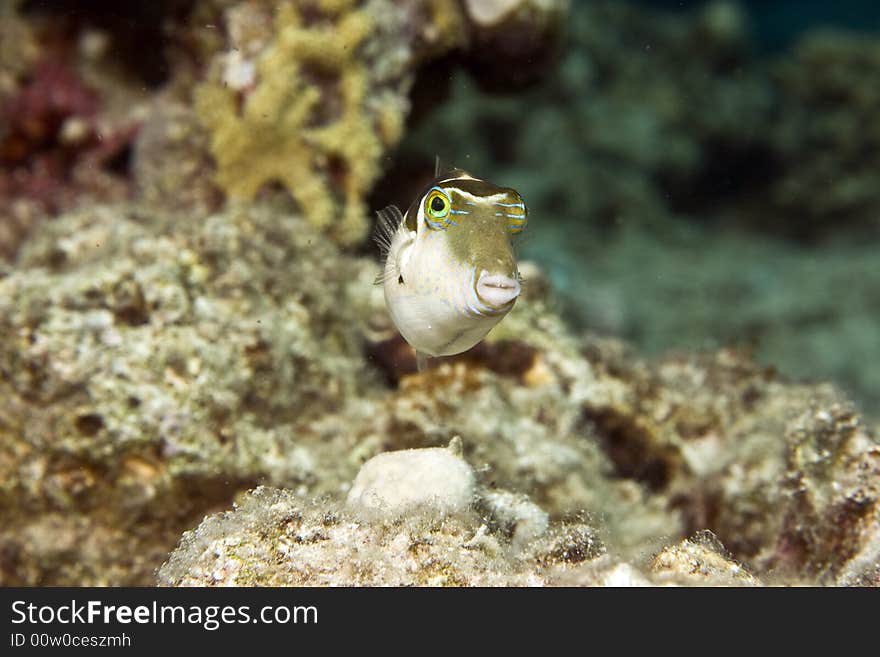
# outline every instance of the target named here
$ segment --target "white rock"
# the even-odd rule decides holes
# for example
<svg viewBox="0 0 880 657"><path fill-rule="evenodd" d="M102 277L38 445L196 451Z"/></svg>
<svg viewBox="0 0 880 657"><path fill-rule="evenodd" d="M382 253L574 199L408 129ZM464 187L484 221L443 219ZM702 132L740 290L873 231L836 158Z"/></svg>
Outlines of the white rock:
<svg viewBox="0 0 880 657"><path fill-rule="evenodd" d="M473 503L475 492L475 477L472 469L458 454L457 444L445 448L432 448L405 450L380 454L364 463L353 483L347 498L347 505L366 519L394 519L416 512L424 512L442 516L467 509Z"/></svg>

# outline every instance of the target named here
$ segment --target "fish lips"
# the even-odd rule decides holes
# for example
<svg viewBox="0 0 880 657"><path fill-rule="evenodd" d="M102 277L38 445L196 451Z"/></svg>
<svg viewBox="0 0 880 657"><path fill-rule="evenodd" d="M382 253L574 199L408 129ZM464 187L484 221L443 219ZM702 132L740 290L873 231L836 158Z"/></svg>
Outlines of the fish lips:
<svg viewBox="0 0 880 657"><path fill-rule="evenodd" d="M491 274L484 272L479 278L475 287L478 298L485 305L494 310L501 310L511 305L521 293L521 285L517 279L503 274Z"/></svg>

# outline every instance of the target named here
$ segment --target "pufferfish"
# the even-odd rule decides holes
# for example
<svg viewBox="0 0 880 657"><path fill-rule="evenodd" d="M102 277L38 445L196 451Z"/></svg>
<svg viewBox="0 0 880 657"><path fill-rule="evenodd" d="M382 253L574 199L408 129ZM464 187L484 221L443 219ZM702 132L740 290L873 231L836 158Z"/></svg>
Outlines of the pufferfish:
<svg viewBox="0 0 880 657"><path fill-rule="evenodd" d="M459 170L454 170L430 183L404 214L394 205L380 211L376 234L384 261L384 270L377 279L377 284L382 284L387 307L395 325L405 340L415 349L419 372L425 369L428 357L447 356L464 352L479 342L513 307L521 291L521 281L513 248L513 238L525 229L529 217L522 197L514 189L500 187Z"/></svg>

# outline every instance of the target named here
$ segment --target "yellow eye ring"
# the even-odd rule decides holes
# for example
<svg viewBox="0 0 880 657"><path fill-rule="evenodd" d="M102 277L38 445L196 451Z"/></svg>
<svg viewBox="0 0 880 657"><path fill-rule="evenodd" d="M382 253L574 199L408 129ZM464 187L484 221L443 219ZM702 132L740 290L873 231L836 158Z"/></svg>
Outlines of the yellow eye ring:
<svg viewBox="0 0 880 657"><path fill-rule="evenodd" d="M442 189L435 187L429 193L426 197L424 205L425 217L427 222L431 228L438 229L444 228L447 226L451 209L451 202L448 196Z"/></svg>
<svg viewBox="0 0 880 657"><path fill-rule="evenodd" d="M441 219L447 216L449 212L449 202L446 196L442 192L434 190L428 195L425 206L428 213L434 218Z"/></svg>

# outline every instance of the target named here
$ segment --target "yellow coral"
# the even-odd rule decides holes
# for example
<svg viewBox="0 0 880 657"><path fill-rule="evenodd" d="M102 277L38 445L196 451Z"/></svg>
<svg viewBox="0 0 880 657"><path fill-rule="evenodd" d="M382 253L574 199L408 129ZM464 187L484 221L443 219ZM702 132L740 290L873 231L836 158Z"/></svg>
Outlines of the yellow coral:
<svg viewBox="0 0 880 657"><path fill-rule="evenodd" d="M317 226L329 229L340 242L350 244L364 238L367 226L367 210L363 200L379 173L379 163L390 138L399 138L400 131L385 128L402 122L402 116L396 120L372 111L366 102L371 93L368 69L359 58L359 48L370 35L373 22L367 9L351 10L351 0L320 0L317 5L329 20L304 25L299 13L291 2L279 6L275 21L276 38L257 61L257 86L246 96L240 109L237 93L211 80L196 88L196 111L211 133L211 149L218 166L217 182L230 196L251 199L268 182L279 181L293 195L307 219Z"/></svg>

